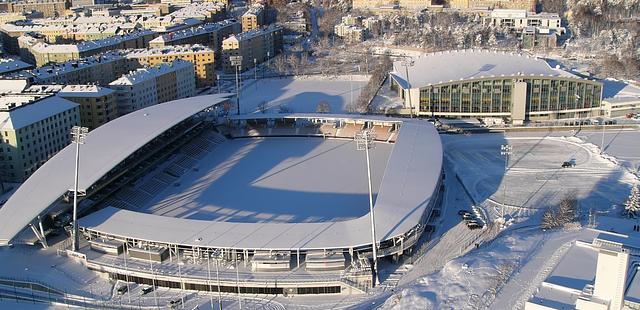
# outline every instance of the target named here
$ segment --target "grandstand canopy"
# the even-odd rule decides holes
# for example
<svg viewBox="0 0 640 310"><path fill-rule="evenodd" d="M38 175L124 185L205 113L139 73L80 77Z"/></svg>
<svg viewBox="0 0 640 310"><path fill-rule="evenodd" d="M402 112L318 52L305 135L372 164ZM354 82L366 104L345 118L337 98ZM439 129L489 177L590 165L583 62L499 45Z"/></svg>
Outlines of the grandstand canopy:
<svg viewBox="0 0 640 310"><path fill-rule="evenodd" d="M81 156L79 174L79 190L85 190L96 182L113 168L137 150L165 131L194 115L226 100L229 95L221 94L182 99L156 105L130 113L101 126L88 133L85 144L80 147ZM7 245L26 226L35 218L44 212L69 190L73 188L74 180L75 146L69 145L49 160L21 185L0 210L0 245Z"/></svg>

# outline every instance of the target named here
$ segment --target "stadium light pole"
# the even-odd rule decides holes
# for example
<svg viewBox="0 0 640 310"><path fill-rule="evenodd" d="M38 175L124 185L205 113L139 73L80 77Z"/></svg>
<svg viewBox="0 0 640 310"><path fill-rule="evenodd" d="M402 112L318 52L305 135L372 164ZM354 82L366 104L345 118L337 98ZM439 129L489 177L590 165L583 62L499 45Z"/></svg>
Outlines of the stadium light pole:
<svg viewBox="0 0 640 310"><path fill-rule="evenodd" d="M414 63L413 59L409 58L405 58L402 62L402 64L405 68L406 77L407 83L407 95L409 103L410 113L410 118L413 118L413 105L411 99L411 87L408 68L414 65Z"/></svg>
<svg viewBox="0 0 640 310"><path fill-rule="evenodd" d="M79 239L77 219L77 202L78 192L79 170L80 145L85 143L87 132L88 134L88 127L74 126L73 125L71 134L72 136L72 143L76 144L75 164L74 181L73 211L73 225L72 229L73 239L73 251L78 251L79 247Z"/></svg>
<svg viewBox="0 0 640 310"><path fill-rule="evenodd" d="M182 276L181 270L181 266L185 264L184 263L183 261L179 259L178 262L178 269L181 287L180 293L181 295L181 304L183 310L184 308L184 282Z"/></svg>
<svg viewBox="0 0 640 310"><path fill-rule="evenodd" d="M371 177L370 160L369 149L373 147L374 133L367 129L366 129L358 133L357 133L355 137L357 150L364 150L366 155L367 173L369 196L370 219L371 223L372 246L373 262L373 269L374 277L373 282L374 282L373 286L378 286L378 275L377 252L377 243L375 229L375 221L373 203L373 198Z"/></svg>
<svg viewBox="0 0 640 310"><path fill-rule="evenodd" d="M501 210L501 217L504 221L505 217L505 213L506 195L506 176L508 169L508 165L509 157L512 153L513 146L512 148L512 146L508 144L503 144L505 145L501 145L501 155L505 157L505 159L504 164L505 162L504 171L505 171L504 175L503 196L503 200Z"/></svg>
<svg viewBox="0 0 640 310"><path fill-rule="evenodd" d="M236 79L236 95L237 111L237 115L241 114L240 113L240 98L239 100L240 93L240 89L239 70L242 63L243 56L230 56L230 59L231 65L235 67Z"/></svg>
<svg viewBox="0 0 640 310"><path fill-rule="evenodd" d="M207 282L209 290L210 297L210 301L211 309L213 310L214 308L212 291L211 276L210 264L210 260L212 253L209 252L209 250L207 250Z"/></svg>
<svg viewBox="0 0 640 310"><path fill-rule="evenodd" d="M216 260L216 274L217 278L218 294L218 302L219 310L222 310L221 293L221 286L219 272L219 262L221 258L221 254L219 250L216 250L217 256L215 260Z"/></svg>

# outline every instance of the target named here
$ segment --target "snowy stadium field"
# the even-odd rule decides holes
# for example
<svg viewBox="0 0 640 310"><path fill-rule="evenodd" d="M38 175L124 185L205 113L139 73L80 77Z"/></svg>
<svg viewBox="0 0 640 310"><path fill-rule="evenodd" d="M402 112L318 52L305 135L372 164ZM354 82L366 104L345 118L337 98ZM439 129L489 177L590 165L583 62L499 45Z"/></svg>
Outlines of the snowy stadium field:
<svg viewBox="0 0 640 310"><path fill-rule="evenodd" d="M329 104L331 113L344 113L349 112L349 106L351 102L356 102L360 94L361 89L367 84L368 80L360 76L355 76L351 79L347 76L327 78L315 77L306 79L296 78L284 78L262 79L257 82L249 80L243 88L240 97L240 109L243 114L261 113L261 106L265 109L264 113L278 113L282 105L290 111L297 113L314 113L319 102L325 102Z"/></svg>
<svg viewBox="0 0 640 310"><path fill-rule="evenodd" d="M226 141L199 161L195 169L189 171L169 187L155 196L153 200L136 211L181 218L216 221L255 223L261 222L288 223L339 221L357 218L368 214L368 193L364 153L356 150L355 142L350 140L294 137L290 138L238 139ZM393 144L378 143L371 153L373 190L377 193Z"/></svg>
<svg viewBox="0 0 640 310"><path fill-rule="evenodd" d="M583 207L598 210L607 210L613 205L622 203L633 180L630 174L625 173L624 169L598 154L598 149L594 145L572 137L505 137L501 135L475 135L471 137L457 136L443 139L445 146L445 156L456 165L455 170L463 181L477 203L487 202L491 204L506 202L510 213L531 216L539 210L558 203L567 193L575 193ZM500 144L508 144L514 147L509 162L509 169L505 175L504 169L504 157L500 153ZM561 164L566 161L576 164L571 168L562 168ZM506 183L506 193L503 189Z"/></svg>

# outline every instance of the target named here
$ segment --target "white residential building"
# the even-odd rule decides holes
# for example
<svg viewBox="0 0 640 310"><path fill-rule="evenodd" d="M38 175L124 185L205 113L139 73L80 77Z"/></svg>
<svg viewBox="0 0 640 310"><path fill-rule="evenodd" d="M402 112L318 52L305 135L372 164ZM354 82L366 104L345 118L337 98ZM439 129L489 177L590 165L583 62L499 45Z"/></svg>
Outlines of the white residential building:
<svg viewBox="0 0 640 310"><path fill-rule="evenodd" d="M177 99L189 97L195 95L195 76L192 62L177 59L168 64L164 64L149 68L139 69L124 76L110 83L108 86L116 91L118 114L123 115L145 107Z"/></svg>

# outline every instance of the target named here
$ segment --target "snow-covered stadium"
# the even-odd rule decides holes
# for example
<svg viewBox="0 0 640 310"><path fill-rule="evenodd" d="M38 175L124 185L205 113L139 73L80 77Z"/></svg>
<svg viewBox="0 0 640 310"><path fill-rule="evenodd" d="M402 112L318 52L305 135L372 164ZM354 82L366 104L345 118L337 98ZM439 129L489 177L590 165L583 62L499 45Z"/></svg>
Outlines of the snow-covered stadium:
<svg viewBox="0 0 640 310"><path fill-rule="evenodd" d="M374 148L369 149L378 258L396 258L410 251L419 239L438 202L441 190L442 146L436 129L427 121L355 115L304 114L253 114L219 118L220 111L229 106L227 96L211 95L173 101L140 110L119 118L90 132L80 150L79 180L81 241L79 251L60 250L79 259L89 268L105 272L115 279L178 288L229 292L283 294L349 293L357 291L371 279L372 238L365 153L357 149L353 136L365 129L374 133ZM68 215L74 182L75 146L71 145L49 160L22 185L0 210L0 245L24 242L31 237L47 247L47 234ZM212 281L211 270L215 260L217 281Z"/></svg>

